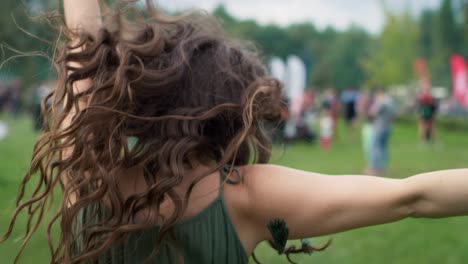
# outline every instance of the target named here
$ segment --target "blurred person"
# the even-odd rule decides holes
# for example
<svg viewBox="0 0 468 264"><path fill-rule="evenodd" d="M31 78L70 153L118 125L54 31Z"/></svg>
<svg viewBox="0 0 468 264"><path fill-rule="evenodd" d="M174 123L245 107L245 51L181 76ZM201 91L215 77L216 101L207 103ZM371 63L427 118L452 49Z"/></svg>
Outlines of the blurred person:
<svg viewBox="0 0 468 264"><path fill-rule="evenodd" d="M316 138L315 134L311 128L308 122L309 121L308 116L308 112L304 111L302 111L297 121L296 128L296 134L294 137L295 140L304 140L308 143L312 143Z"/></svg>
<svg viewBox="0 0 468 264"><path fill-rule="evenodd" d="M4 122L1 120L0 121L0 141L1 141L7 137L8 135L9 130L8 129L8 125Z"/></svg>
<svg viewBox="0 0 468 264"><path fill-rule="evenodd" d="M25 175L18 197L17 207L1 241L10 237L18 215L26 210L29 214L23 246L37 229L55 194L61 197L55 216L48 224L47 236L52 255L49 263L105 263L116 264L145 263L204 263L247 264L249 257L260 242L267 240L279 254L321 251L327 246L316 248L304 242L300 248L286 247L286 240L327 235L358 228L393 222L410 217L436 218L468 215L468 169L429 172L404 179L391 179L353 175L332 176L268 164L271 147L262 130L263 121L279 119L281 104L281 88L278 81L268 77L257 55L244 47L229 41L205 13L174 17L169 17L148 6L148 20L143 23L134 22L130 28L125 20L136 16L119 16L119 23L103 24L97 0L64 0L65 20L72 34L63 27L63 46L58 46L57 63L59 81L54 91L53 111L46 113L51 121L36 144L30 169ZM59 237L53 235L56 221L60 222ZM35 185L33 193L22 191Z"/></svg>
<svg viewBox="0 0 468 264"><path fill-rule="evenodd" d="M350 126L354 126L355 124L356 119L357 115L356 106L359 96L359 93L355 88L351 87L347 87L342 93L340 99L341 103L343 107L343 112L345 123Z"/></svg>
<svg viewBox="0 0 468 264"><path fill-rule="evenodd" d="M333 122L332 117L328 108L324 107L322 110L320 118L320 144L322 149L325 150L329 150L330 147L332 142L333 134Z"/></svg>
<svg viewBox="0 0 468 264"><path fill-rule="evenodd" d="M340 106L339 101L337 97L337 93L335 89L334 88L330 88L325 91L324 99L322 103L323 107L328 109L331 117L332 119L333 135L335 135L336 134L338 118L339 118Z"/></svg>
<svg viewBox="0 0 468 264"><path fill-rule="evenodd" d="M374 134L373 125L373 121L374 119L371 113L371 109L374 101L372 92L367 91L363 91L359 96L357 103L357 112L361 119L363 120L361 132L361 139L364 155L368 164L371 164L372 150L373 138ZM371 175L375 172L370 172ZM367 172L367 168L365 172ZM370 166L367 167L370 168Z"/></svg>
<svg viewBox="0 0 468 264"><path fill-rule="evenodd" d="M297 119L296 126L296 134L294 138L300 140L305 140L310 143L316 139L316 133L315 135L312 125L311 127L311 122L313 122L313 114L312 112L314 100L314 94L312 90L307 90L303 95L301 109L300 113Z"/></svg>
<svg viewBox="0 0 468 264"><path fill-rule="evenodd" d="M6 88L3 82L4 81L0 81L0 113L4 112L3 111L6 100Z"/></svg>
<svg viewBox="0 0 468 264"><path fill-rule="evenodd" d="M314 108L315 100L315 92L312 88L305 90L303 101L304 101L303 106L304 111L310 111Z"/></svg>
<svg viewBox="0 0 468 264"><path fill-rule="evenodd" d="M316 139L318 134L316 129L317 127L317 123L319 118L317 115L315 107L316 100L315 91L311 88L307 90L306 91L304 95L304 106L303 108L304 122L309 132L312 137L312 141Z"/></svg>
<svg viewBox="0 0 468 264"><path fill-rule="evenodd" d="M370 151L370 164L367 173L371 175L381 176L384 175L388 166L389 158L388 142L390 137L393 120L394 110L392 99L390 97L383 89L377 89L374 102L370 109L370 115L373 119L372 124L372 131Z"/></svg>
<svg viewBox="0 0 468 264"><path fill-rule="evenodd" d="M20 97L20 93L22 84L22 80L20 79L15 79L10 82L9 87L10 91L9 102L9 110L11 114L15 117L18 117L20 109L20 102L21 104Z"/></svg>
<svg viewBox="0 0 468 264"><path fill-rule="evenodd" d="M356 113L359 119L364 120L364 121L369 119L368 118L370 114L370 109L373 104L374 100L374 93L369 90L363 90L358 96L356 103Z"/></svg>
<svg viewBox="0 0 468 264"><path fill-rule="evenodd" d="M20 93L21 85L22 83L20 79L14 79L4 85L1 85L0 90L0 111L2 110L8 112L14 116L15 117L19 114L20 100Z"/></svg>
<svg viewBox="0 0 468 264"><path fill-rule="evenodd" d="M431 143L435 140L435 131L434 120L436 115L437 109L437 103L435 99L431 94L430 91L423 91L418 98L418 103L419 125L419 135L421 142L426 144Z"/></svg>
<svg viewBox="0 0 468 264"><path fill-rule="evenodd" d="M0 82L0 115L5 109L6 111L6 107L8 100L9 96L9 92L7 89L6 85L1 81ZM1 120L0 121L0 141L7 137L8 133L8 127L7 123L6 123Z"/></svg>
<svg viewBox="0 0 468 264"><path fill-rule="evenodd" d="M7 111L7 108L10 100L11 94L11 92L8 85L3 82L0 82L0 113L4 111Z"/></svg>

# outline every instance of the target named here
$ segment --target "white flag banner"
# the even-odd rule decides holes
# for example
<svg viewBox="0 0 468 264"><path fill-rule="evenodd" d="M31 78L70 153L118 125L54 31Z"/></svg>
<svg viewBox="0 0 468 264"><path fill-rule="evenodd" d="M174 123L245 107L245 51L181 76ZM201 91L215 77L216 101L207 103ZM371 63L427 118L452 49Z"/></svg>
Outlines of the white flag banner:
<svg viewBox="0 0 468 264"><path fill-rule="evenodd" d="M270 72L272 76L273 77L281 81L281 82L285 82L286 72L286 66L284 62L278 57L273 57L270 62Z"/></svg>
<svg viewBox="0 0 468 264"><path fill-rule="evenodd" d="M306 68L303 62L299 57L294 55L290 55L287 60L287 76L285 84L286 87L287 85L288 97L291 103L291 107L290 107L293 118L298 118L302 110L303 102L303 97L304 91L306 87Z"/></svg>
<svg viewBox="0 0 468 264"><path fill-rule="evenodd" d="M453 90L454 96L457 100L463 107L468 108L468 68L464 58L459 55L452 55L451 60L452 71L453 79Z"/></svg>
<svg viewBox="0 0 468 264"><path fill-rule="evenodd" d="M285 75L287 74L286 69L287 71L286 66L282 59L278 57L273 57L270 61L270 66L269 64L270 72L271 76L277 79L283 83L283 84L285 84L287 76ZM288 93L287 87L284 85L283 90L283 95L287 97Z"/></svg>

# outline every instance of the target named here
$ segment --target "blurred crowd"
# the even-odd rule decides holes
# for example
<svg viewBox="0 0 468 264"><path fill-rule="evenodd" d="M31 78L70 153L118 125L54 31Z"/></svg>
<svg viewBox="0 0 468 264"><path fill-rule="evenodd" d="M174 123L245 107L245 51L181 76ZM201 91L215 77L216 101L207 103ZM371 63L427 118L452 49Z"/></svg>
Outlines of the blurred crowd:
<svg viewBox="0 0 468 264"><path fill-rule="evenodd" d="M389 139L391 135L393 120L397 112L406 107L398 104L396 96L390 94L383 89L361 90L350 87L341 91L331 88L320 91L313 89L307 89L302 96L299 114L292 111L292 107L286 96L284 97L280 124L271 124L270 131L275 142L288 144L298 140L304 140L312 144L317 143L325 152L330 150L340 134L345 135L351 131L361 130L362 148L368 164L365 173L373 175L384 175L389 160L388 149ZM43 120L41 112L41 102L54 87L54 80L47 80L34 87L27 103L21 101L22 82L19 78L6 82L0 82L0 141L8 135L8 126L1 119L7 113L14 118L18 116L20 109L26 110L32 117L35 130L41 130ZM410 106L410 110L418 114L420 141L426 144L434 142L436 134L434 121L437 111L451 112L451 100L439 100L431 94L433 93L421 90L412 100L406 98L405 103ZM345 133L338 133L340 128Z"/></svg>
<svg viewBox="0 0 468 264"><path fill-rule="evenodd" d="M32 117L34 129L38 131L41 130L43 121L41 109L41 102L53 88L54 84L54 80L48 80L43 82L31 89L32 93L27 96L21 92L24 91L23 82L21 79L14 79L9 81L0 81L0 140L6 138L9 132L9 128L6 122L1 120L7 116L7 115L15 119L22 113L26 113Z"/></svg>
<svg viewBox="0 0 468 264"><path fill-rule="evenodd" d="M331 88L320 92L310 89L305 92L303 98L303 105L300 116L295 117L290 114L289 103L286 99L283 108L282 121L274 133L275 142L283 142L287 144L299 140L319 144L324 151L328 151L336 140L339 135L344 135L352 131L358 130L360 125L363 151L368 164L365 173L371 175L384 175L389 161L388 147L394 118L400 107L396 104L394 96L379 87L372 90L360 90L350 87L340 92ZM425 144L433 143L435 136L435 128L434 121L440 102L429 92L421 90L411 101L412 111L417 113L419 125L419 133L421 142ZM337 133L340 128L345 133ZM339 123L339 119L344 120Z"/></svg>
<svg viewBox="0 0 468 264"><path fill-rule="evenodd" d="M22 82L20 79L15 79L8 82L0 82L0 112L8 112L16 116L18 115L20 106L20 93Z"/></svg>
<svg viewBox="0 0 468 264"><path fill-rule="evenodd" d="M21 82L18 78L9 82L0 82L0 114L4 112L10 113L14 116L17 116L19 111L20 93ZM0 119L0 140L1 140L7 137L9 130L7 124Z"/></svg>

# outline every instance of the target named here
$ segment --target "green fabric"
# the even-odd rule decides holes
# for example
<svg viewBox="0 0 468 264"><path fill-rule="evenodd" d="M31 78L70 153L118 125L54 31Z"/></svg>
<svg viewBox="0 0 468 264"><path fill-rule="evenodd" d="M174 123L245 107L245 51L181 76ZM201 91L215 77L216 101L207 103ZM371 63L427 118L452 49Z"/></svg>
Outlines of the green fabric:
<svg viewBox="0 0 468 264"><path fill-rule="evenodd" d="M425 104L421 106L420 111L421 117L426 119L430 119L434 116L435 108L432 104Z"/></svg>
<svg viewBox="0 0 468 264"><path fill-rule="evenodd" d="M239 239L226 209L221 185L218 197L206 208L195 216L178 223L175 228L175 233L177 244L184 259L184 264L211 264L240 264L248 263L248 257ZM117 245L112 248L100 258L98 264L131 264L144 263L151 254L160 229L156 225L154 228L137 233L132 234L128 240L122 245ZM177 263L175 249L166 245L162 248L158 254L147 263L167 264L172 263ZM76 226L78 231L81 227L83 222L88 222L88 217L92 217L97 220L103 218L103 210L97 206L90 206L80 214ZM73 251L78 252L83 249L83 243L77 243ZM220 172L222 182L226 181L226 174L225 169ZM241 176L238 170L234 168L232 169L237 175L239 179Z"/></svg>

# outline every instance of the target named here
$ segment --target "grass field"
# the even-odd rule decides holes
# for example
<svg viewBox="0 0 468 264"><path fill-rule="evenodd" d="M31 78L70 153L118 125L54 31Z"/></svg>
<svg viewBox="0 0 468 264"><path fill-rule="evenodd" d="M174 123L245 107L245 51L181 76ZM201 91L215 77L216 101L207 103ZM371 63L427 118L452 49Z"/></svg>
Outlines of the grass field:
<svg viewBox="0 0 468 264"><path fill-rule="evenodd" d="M468 263L468 218L451 218L440 220L408 219L397 223L381 226L365 228L331 236L333 243L324 253L316 253L311 256L294 256L293 258L300 263L383 263L416 264L420 263L449 264ZM414 124L399 124L394 128L391 140L391 162L389 172L389 177L399 178L426 171L442 169L468 167L468 133L460 131L441 130L439 134L440 143L430 147L420 145L416 140L416 129ZM358 130L355 131L340 131L338 140L330 152L324 153L316 146L300 143L284 148L277 148L272 162L300 169L333 174L359 174L365 165L361 151ZM6 140L0 141L0 233L5 230L9 216L12 212L19 182L27 167L36 134L32 130L32 125L26 118L15 121L7 118L10 128L10 135ZM40 229L27 248L19 263L47 263L49 252L43 234L44 229ZM264 263L287 263L284 257L278 255L262 243L256 250L257 257ZM0 245L0 264L11 263L21 242L10 241ZM12 237L17 238L21 233L25 219L21 218L18 226ZM313 244L319 245L327 241L329 237L312 239ZM314 201L310 201L310 206L314 206ZM309 223L314 226L321 223ZM310 192L314 191L312 186Z"/></svg>

